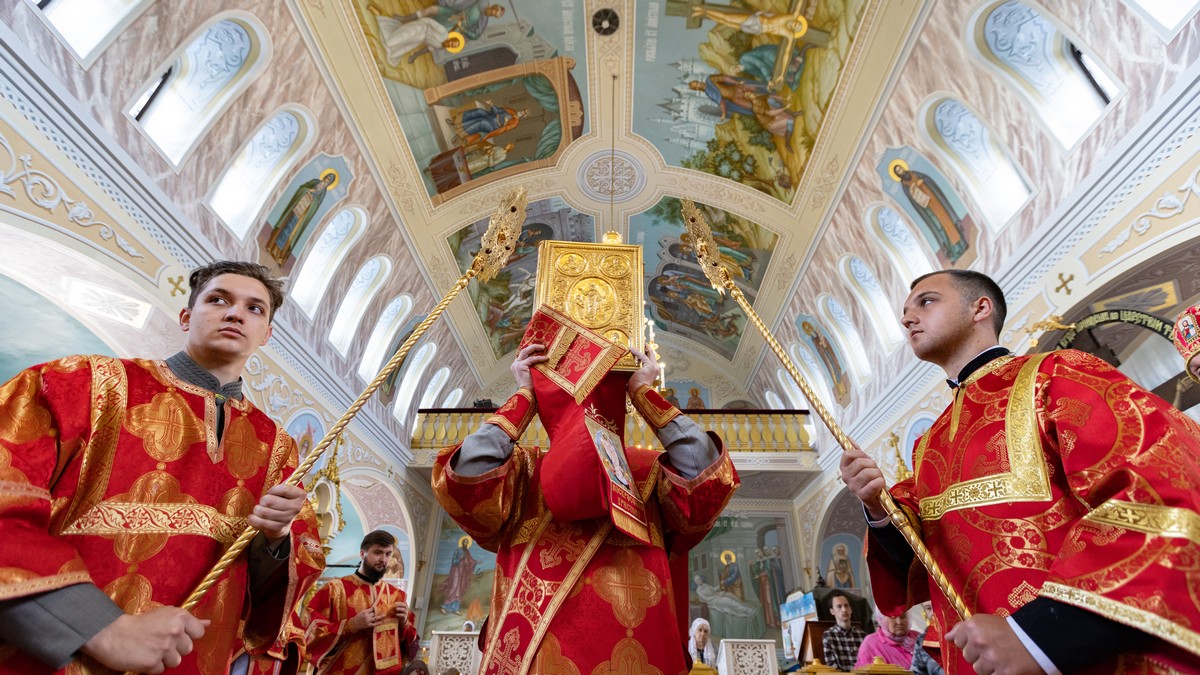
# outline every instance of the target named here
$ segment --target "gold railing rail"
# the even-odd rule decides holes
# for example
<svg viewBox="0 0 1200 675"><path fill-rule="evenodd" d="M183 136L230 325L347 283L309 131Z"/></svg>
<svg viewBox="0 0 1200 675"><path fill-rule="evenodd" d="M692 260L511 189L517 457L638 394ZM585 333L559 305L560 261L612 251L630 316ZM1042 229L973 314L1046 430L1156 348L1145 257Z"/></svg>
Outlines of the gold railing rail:
<svg viewBox="0 0 1200 675"><path fill-rule="evenodd" d="M755 410L690 410L685 413L703 429L717 432L731 452L796 452L813 450L807 426L810 422L808 412L801 410L777 411ZM411 441L412 450L435 450L456 444L479 427L493 412L487 409L465 408L461 409L425 409L418 411ZM660 447L655 433L636 415L627 415L625 437L626 445L640 447ZM548 436L539 419L535 418L519 441L524 445L548 447Z"/></svg>

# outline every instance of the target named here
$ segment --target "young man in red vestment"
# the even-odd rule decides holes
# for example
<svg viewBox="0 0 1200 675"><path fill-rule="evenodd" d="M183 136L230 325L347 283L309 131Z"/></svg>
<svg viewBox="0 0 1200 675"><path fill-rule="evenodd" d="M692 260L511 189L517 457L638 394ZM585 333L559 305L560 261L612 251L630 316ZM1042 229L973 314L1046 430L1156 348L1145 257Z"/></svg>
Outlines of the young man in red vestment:
<svg viewBox="0 0 1200 675"><path fill-rule="evenodd" d="M281 284L258 264L223 261L193 271L188 306L179 313L185 349L165 361L87 356L68 357L26 369L0 388L0 568L0 673L90 672L104 668L142 672L227 673L235 655L247 651L255 658L283 658L286 643L279 637L288 612L324 567L315 520L302 488L281 485L297 464L297 445L283 430L242 396L240 375L248 358L270 338L272 314L282 301ZM178 608L247 523L261 530L249 548L215 584L192 614Z"/></svg>
<svg viewBox="0 0 1200 675"><path fill-rule="evenodd" d="M627 351L546 306L535 312L511 369L519 389L487 423L457 446L445 449L435 462L432 484L441 505L480 546L496 553L496 567L488 620L482 632L482 674L635 672L674 675L686 671L688 604L687 551L705 536L738 485L737 474L717 435L705 432L652 389L659 370L653 354L633 352L643 365L635 373L609 371ZM649 426L654 429L666 452L627 447L613 465L594 439L599 433L623 449L626 395ZM534 415L539 415L550 437L549 451L515 445ZM633 477L628 489L617 476L618 472Z"/></svg>
<svg viewBox="0 0 1200 675"><path fill-rule="evenodd" d="M306 635L307 657L318 675L398 675L406 662L414 658L420 646L414 619L406 603L406 593L382 579L391 558L396 554L394 537L386 531L376 530L365 535L360 547L360 566L353 574L331 581L319 589L308 604L305 615L308 626Z"/></svg>
<svg viewBox="0 0 1200 675"><path fill-rule="evenodd" d="M941 646L947 674L978 673L1132 672L1200 672L1200 593L1194 592L1200 564L1200 427L1099 359L1074 350L1015 357L997 345L1006 310L1003 294L990 278L972 271L944 270L915 280L901 319L916 357L945 369L954 400L918 442L914 452L915 476L892 487L893 495L974 617L962 622L922 570L910 570L914 556L881 507L882 473L860 449L844 454L840 472L849 489L863 501L870 521L867 558L875 598L882 612L893 616L931 595L939 624L951 628Z"/></svg>

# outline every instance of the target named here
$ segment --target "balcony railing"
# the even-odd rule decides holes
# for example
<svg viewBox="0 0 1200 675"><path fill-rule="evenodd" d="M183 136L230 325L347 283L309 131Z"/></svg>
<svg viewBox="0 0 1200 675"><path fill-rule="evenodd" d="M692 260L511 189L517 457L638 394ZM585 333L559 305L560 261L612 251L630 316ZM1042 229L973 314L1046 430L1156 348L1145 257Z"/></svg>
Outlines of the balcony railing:
<svg viewBox="0 0 1200 675"><path fill-rule="evenodd" d="M703 429L715 431L724 440L730 452L797 452L813 450L808 428L810 414L804 410L716 410L696 409L683 411ZM421 409L416 418L411 444L412 451L433 450L456 444L479 427L493 413L493 409L464 408L460 409ZM626 420L625 441L628 446L660 448L657 437L638 415L628 415ZM550 441L540 419L535 418L519 441L524 445L547 447Z"/></svg>

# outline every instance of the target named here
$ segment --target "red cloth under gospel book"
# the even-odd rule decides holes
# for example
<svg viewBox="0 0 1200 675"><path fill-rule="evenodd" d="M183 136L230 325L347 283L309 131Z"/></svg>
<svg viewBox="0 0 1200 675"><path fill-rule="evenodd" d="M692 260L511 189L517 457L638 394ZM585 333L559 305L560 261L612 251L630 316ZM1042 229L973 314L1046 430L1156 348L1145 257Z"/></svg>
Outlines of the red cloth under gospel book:
<svg viewBox="0 0 1200 675"><path fill-rule="evenodd" d="M1009 616L1038 595L1078 607L1154 636L1147 652L1122 654L1120 663L1097 664L1096 672L1195 672L1200 650L1200 427L1096 357L1070 350L994 360L972 375L955 392L954 400L919 441L914 454L915 477L899 483L890 490L913 522L949 580L972 612ZM882 612L892 615L930 596L941 627L954 627L958 618L918 565L900 570L870 535L867 556L875 598ZM942 659L948 675L964 675L974 671L951 642L942 641Z"/></svg>
<svg viewBox="0 0 1200 675"><path fill-rule="evenodd" d="M220 444L216 441L216 395L180 380L160 361L79 356L53 361L21 372L0 390L0 602L80 583L95 583L127 613L141 613L160 605L180 606L245 525L245 518L268 489L286 479L297 465L297 445L283 430L248 401L226 400L226 427ZM314 513L307 507L293 523L288 560L266 586L248 592L246 555L241 556L207 594L193 614L212 623L174 673L224 674L238 651L282 657L281 629L289 612L324 566ZM9 647L0 647L0 673L43 673L52 669ZM104 669L82 657L68 666L70 672Z"/></svg>
<svg viewBox="0 0 1200 675"><path fill-rule="evenodd" d="M624 351L543 307L531 323L528 340L545 344L552 360L532 372L537 393L520 389L490 421L517 441L536 410L552 437L549 451L518 445L504 464L480 476L459 476L452 467L460 445L445 449L435 463L432 484L440 503L457 523L483 547L497 555L481 673L514 675L551 672L591 673L626 672L677 674L686 671L687 551L706 535L738 485L737 475L719 438L709 433L720 454L717 460L692 479L679 475L664 452L626 447L622 453L628 477L612 476L620 460L602 460L594 441L596 424L621 442L627 374L607 372ZM613 525L623 505L614 505L609 488L624 478L641 506L645 530L623 523L646 539L630 535ZM632 397L637 409L656 430L680 413L648 387L641 387ZM555 339L568 340L566 346L556 347ZM598 360L610 363L593 369Z"/></svg>

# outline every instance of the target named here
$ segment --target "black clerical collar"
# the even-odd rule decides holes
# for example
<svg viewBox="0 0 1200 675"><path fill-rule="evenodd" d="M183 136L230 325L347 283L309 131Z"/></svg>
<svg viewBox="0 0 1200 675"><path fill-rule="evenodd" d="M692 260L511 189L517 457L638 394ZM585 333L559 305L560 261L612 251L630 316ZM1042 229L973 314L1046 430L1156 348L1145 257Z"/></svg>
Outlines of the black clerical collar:
<svg viewBox="0 0 1200 675"><path fill-rule="evenodd" d="M165 360L170 370L178 377L188 383L215 393L224 398L243 400L242 383L240 378L233 382L221 385L218 378L200 366L183 350Z"/></svg>
<svg viewBox="0 0 1200 675"><path fill-rule="evenodd" d="M373 585L381 580L383 576L382 572L375 578L373 579L364 574L363 573L361 567L356 569L354 573L358 578L367 583Z"/></svg>
<svg viewBox="0 0 1200 675"><path fill-rule="evenodd" d="M955 389L962 385L971 375L984 366L996 359L1011 354L1008 349L997 345L987 349L968 362L961 370L956 379L947 379L946 382L951 389Z"/></svg>

